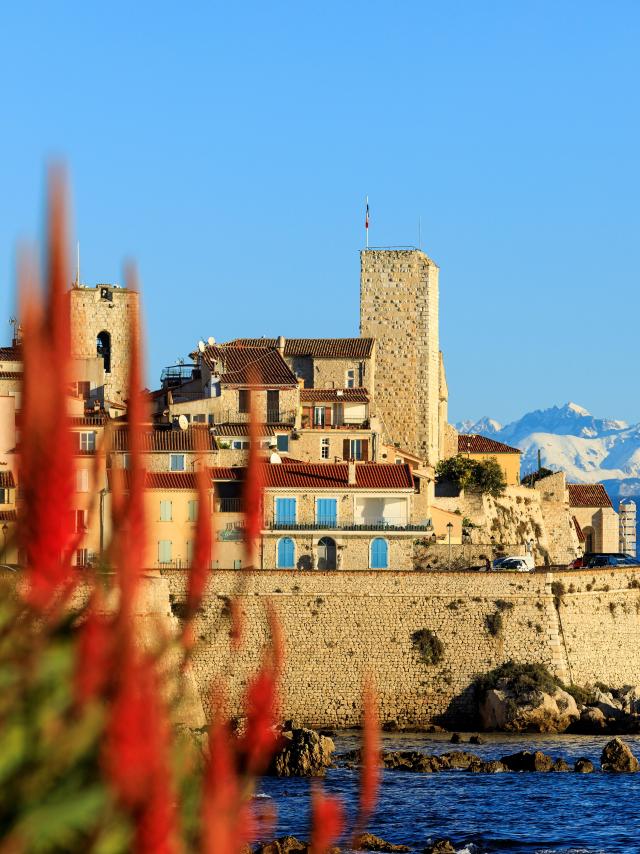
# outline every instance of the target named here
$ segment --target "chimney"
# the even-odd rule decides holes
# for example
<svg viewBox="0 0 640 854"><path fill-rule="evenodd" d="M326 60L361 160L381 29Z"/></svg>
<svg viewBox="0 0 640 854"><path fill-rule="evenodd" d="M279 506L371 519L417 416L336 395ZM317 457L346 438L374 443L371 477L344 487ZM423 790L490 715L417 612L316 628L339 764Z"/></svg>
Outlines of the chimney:
<svg viewBox="0 0 640 854"><path fill-rule="evenodd" d="M279 350L280 354L280 355L284 357L284 352L286 340L283 336L280 335L277 340L277 349Z"/></svg>
<svg viewBox="0 0 640 854"><path fill-rule="evenodd" d="M352 486L356 486L356 464L354 460L350 460L348 463L348 485Z"/></svg>

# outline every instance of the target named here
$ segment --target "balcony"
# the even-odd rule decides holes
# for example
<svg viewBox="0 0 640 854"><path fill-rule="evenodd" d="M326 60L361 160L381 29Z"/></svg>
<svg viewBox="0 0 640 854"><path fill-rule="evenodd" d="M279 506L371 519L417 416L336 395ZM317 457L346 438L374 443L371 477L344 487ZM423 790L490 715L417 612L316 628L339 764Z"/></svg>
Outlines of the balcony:
<svg viewBox="0 0 640 854"><path fill-rule="evenodd" d="M216 512L223 513L242 513L242 499L238 497L222 497L217 503Z"/></svg>
<svg viewBox="0 0 640 854"><path fill-rule="evenodd" d="M329 530L346 531L371 531L424 532L432 530L432 524L430 520L420 524L408 523L400 519L386 518L377 518L354 523L330 521L324 522L281 522L271 521L266 524L266 529L274 531L325 531Z"/></svg>
<svg viewBox="0 0 640 854"><path fill-rule="evenodd" d="M303 415L301 423L301 429L322 430L326 431L331 430L366 430L370 429L370 423L369 419L355 421L343 420L339 424L329 423L318 423L311 421L308 417Z"/></svg>

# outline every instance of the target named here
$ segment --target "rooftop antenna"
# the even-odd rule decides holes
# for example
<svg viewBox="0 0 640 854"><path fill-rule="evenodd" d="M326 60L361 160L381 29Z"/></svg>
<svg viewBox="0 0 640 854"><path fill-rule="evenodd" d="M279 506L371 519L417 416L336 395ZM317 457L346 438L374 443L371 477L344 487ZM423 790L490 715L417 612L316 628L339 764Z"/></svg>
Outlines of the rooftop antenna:
<svg viewBox="0 0 640 854"><path fill-rule="evenodd" d="M367 194L366 199L365 227L366 243L367 250L369 246L369 207L368 196Z"/></svg>

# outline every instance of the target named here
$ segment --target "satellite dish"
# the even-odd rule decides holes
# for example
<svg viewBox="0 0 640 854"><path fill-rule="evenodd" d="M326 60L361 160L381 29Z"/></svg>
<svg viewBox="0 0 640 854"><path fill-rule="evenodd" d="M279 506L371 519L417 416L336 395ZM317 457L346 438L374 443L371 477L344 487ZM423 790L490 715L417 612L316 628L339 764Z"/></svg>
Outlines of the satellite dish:
<svg viewBox="0 0 640 854"><path fill-rule="evenodd" d="M178 425L180 429L184 431L188 429L189 425L189 423L187 417L183 414L181 414L178 419Z"/></svg>
<svg viewBox="0 0 640 854"><path fill-rule="evenodd" d="M205 341L199 340L198 343L198 348L201 353L204 353L206 346L204 342Z"/></svg>
<svg viewBox="0 0 640 854"><path fill-rule="evenodd" d="M211 346L215 345L216 342L214 337L213 336L209 336L207 340L208 343L210 347Z"/></svg>
<svg viewBox="0 0 640 854"><path fill-rule="evenodd" d="M282 460L279 454L278 454L274 452L270 455L270 459L269 460L270 464L282 464Z"/></svg>

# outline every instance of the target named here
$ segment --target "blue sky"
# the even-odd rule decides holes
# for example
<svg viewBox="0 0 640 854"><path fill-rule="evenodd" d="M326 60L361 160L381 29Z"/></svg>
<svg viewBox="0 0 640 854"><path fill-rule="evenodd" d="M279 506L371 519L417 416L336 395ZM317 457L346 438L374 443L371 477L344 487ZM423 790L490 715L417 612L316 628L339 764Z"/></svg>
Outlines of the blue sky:
<svg viewBox="0 0 640 854"><path fill-rule="evenodd" d="M640 5L634 2L370 2L272 3L5 4L0 21L0 66L4 120L0 144L0 332L6 341L14 299L16 245L41 235L45 165L52 156L63 156L70 171L75 233L81 242L83 281L121 281L123 261L135 258L143 282L149 382L155 385L161 367L189 351L200 337L230 338L237 335L348 336L358 333L359 251L363 243L363 198L370 196L373 245L415 244L421 216L423 247L441 267L441 341L448 369L451 420L488 414L505 421L532 409L576 399L595 413L640 421L637 379L639 184Z"/></svg>

